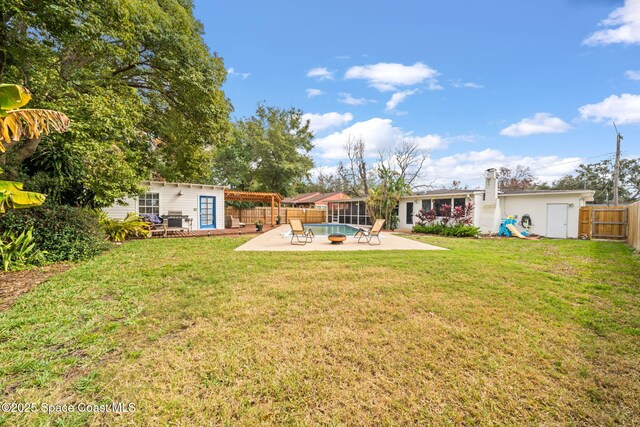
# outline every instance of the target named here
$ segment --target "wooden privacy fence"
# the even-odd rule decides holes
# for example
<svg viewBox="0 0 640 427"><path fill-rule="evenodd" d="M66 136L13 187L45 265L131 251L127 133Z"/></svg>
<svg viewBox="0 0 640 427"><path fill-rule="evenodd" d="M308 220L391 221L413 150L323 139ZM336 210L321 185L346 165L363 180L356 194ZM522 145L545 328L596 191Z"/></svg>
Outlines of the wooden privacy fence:
<svg viewBox="0 0 640 427"><path fill-rule="evenodd" d="M627 240L628 206L585 206L580 208L579 217L579 236L585 236L590 239L620 239Z"/></svg>
<svg viewBox="0 0 640 427"><path fill-rule="evenodd" d="M628 206L628 243L633 246L636 250L640 250L640 202L637 202Z"/></svg>
<svg viewBox="0 0 640 427"><path fill-rule="evenodd" d="M327 222L327 210L310 208L305 209L301 208L280 208L281 224L286 224L289 219L301 219L303 223L323 223ZM225 209L225 216L228 215L238 218L240 222L251 224L261 218L266 224L270 219L270 207L258 207L247 209L242 209L232 206L227 206Z"/></svg>
<svg viewBox="0 0 640 427"><path fill-rule="evenodd" d="M580 208L579 217L579 235L595 239L618 239L625 240L636 249L640 251L640 201L627 206L586 206Z"/></svg>

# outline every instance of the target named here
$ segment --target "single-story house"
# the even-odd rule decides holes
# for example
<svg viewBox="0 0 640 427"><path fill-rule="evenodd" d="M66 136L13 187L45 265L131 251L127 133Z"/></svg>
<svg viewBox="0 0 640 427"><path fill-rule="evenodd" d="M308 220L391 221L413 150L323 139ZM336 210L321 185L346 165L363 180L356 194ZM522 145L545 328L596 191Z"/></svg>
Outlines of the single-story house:
<svg viewBox="0 0 640 427"><path fill-rule="evenodd" d="M318 192L312 192L289 197L287 197L283 200L282 205L297 208L317 208L326 209L330 202L332 202L344 199L351 199L348 194L341 192L322 193Z"/></svg>
<svg viewBox="0 0 640 427"><path fill-rule="evenodd" d="M496 169L487 169L485 179L485 188L473 190L438 190L416 193L402 198L398 207L399 229L411 229L417 221L416 214L421 210L438 209L440 205L464 206L471 202L474 208L473 215L473 224L479 227L483 233L497 233L502 219L511 216L518 216L518 223L525 214L531 218L531 232L543 236L558 238L578 238L579 208L593 199L594 190L498 190L497 175ZM351 199L333 203L329 207L328 218L329 222L363 225L370 225L371 221L366 210L364 199ZM518 224L517 229L522 230L522 226Z"/></svg>
<svg viewBox="0 0 640 427"><path fill-rule="evenodd" d="M180 216L184 216L182 226L195 230L225 229L224 217L225 207L225 186L183 183L175 183L160 181L144 181L140 184L149 190L142 196L125 200L125 205L114 205L104 210L109 217L122 219L130 212L136 212L140 214L151 214L159 216L174 215L176 221L181 222Z"/></svg>

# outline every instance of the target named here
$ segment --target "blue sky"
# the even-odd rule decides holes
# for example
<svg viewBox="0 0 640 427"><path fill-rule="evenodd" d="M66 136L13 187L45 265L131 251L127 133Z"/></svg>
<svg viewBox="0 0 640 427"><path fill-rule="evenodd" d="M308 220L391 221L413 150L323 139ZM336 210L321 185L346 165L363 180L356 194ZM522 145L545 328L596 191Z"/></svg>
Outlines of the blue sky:
<svg viewBox="0 0 640 427"><path fill-rule="evenodd" d="M637 157L640 153L640 0L573 0L399 1L323 1L319 2L267 1L196 1L195 16L204 23L206 43L224 59L229 75L224 90L234 105L236 118L252 115L259 100L280 107L299 107L309 116L316 135L313 156L317 166L330 169L344 156L342 147L348 136L365 138L371 156L405 139L412 139L430 153L424 179L444 185L455 179L472 186L481 183L483 170L493 166L525 164L547 182L573 170L581 160L599 161L615 150L615 134L610 122L615 119L624 137L623 155Z"/></svg>

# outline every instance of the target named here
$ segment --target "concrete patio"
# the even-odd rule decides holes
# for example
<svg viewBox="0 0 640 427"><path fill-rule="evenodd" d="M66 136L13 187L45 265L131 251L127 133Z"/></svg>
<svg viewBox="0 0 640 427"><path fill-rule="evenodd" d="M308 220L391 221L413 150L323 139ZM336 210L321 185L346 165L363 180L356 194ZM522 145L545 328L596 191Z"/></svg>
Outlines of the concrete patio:
<svg viewBox="0 0 640 427"><path fill-rule="evenodd" d="M291 245L290 240L290 236L283 236L290 231L289 225L282 225L271 230L252 239L235 250L240 251L290 251L294 252L305 251L355 251L378 250L448 250L443 248L423 243L386 232L381 233L382 245L370 245L364 242L358 244L357 239L349 236L343 244L331 244L328 240L326 236L318 236L314 238L312 242L305 245Z"/></svg>

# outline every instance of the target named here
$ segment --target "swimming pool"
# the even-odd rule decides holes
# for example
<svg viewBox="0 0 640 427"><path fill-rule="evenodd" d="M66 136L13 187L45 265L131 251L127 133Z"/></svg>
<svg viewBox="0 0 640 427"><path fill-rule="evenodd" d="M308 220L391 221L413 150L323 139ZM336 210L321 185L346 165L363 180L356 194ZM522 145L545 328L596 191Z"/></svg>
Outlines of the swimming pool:
<svg viewBox="0 0 640 427"><path fill-rule="evenodd" d="M319 236L327 236L334 233L339 233L343 234L347 236L354 236L359 228L350 225L342 224L304 224L305 230L309 228L313 230L314 235ZM291 235L290 231L287 235Z"/></svg>

